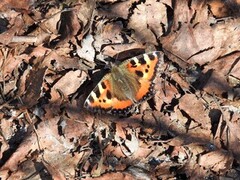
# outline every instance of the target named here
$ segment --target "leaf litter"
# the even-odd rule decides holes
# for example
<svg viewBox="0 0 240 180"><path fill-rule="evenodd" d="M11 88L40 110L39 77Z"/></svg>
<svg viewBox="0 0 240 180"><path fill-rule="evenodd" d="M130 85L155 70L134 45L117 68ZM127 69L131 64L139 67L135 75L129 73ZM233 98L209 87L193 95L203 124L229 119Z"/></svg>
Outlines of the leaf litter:
<svg viewBox="0 0 240 180"><path fill-rule="evenodd" d="M239 71L240 25L239 1L226 1L214 0L208 1L134 0L120 1L116 0L64 1L25 1L17 4L13 1L5 0L0 3L0 139L0 179L166 179L196 179L207 178L216 179L226 178L235 179L240 176L239 168L240 158L239 153L240 101L240 76ZM137 107L134 113L127 117L112 116L104 114L92 114L83 108L83 103L88 94L101 77L109 63L112 59L121 60L149 51L160 50L164 52L165 64L161 67L162 73L157 75L155 82L156 93L153 98Z"/></svg>

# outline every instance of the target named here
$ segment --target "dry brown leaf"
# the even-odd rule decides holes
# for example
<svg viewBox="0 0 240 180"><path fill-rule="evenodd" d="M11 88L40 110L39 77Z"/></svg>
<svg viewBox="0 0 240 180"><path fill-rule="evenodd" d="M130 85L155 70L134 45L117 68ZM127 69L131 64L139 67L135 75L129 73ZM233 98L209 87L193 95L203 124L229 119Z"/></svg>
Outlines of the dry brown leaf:
<svg viewBox="0 0 240 180"><path fill-rule="evenodd" d="M3 153L9 149L9 144L7 142L8 136L5 136L9 134L5 133L7 131L3 131L2 133L1 131L0 140L1 144L0 155L0 159L2 159L3 155ZM11 127L4 124L7 122L3 119L1 119L1 127Z"/></svg>
<svg viewBox="0 0 240 180"><path fill-rule="evenodd" d="M82 157L83 153L77 153L79 152L74 153L74 158L70 152L75 149L75 142L71 142L71 140L67 138L64 138L64 136L60 136L58 129L58 124L59 119L55 118L48 121L43 122L39 124L38 129L30 134L19 147L17 150L11 157L4 165L0 170L5 170L7 169L11 171L17 170L17 166L18 162L22 162L28 155L28 153L33 153L38 150L42 149L44 151L43 158L44 163L49 172L54 173L51 175L57 176L53 174L62 174L74 176L75 170L74 170L80 158ZM69 138L76 137L81 136L81 133L85 134L89 129L86 128L85 124L75 122L75 126L71 125L67 122L67 128L74 128L67 131L73 133L71 130L78 133L74 135L66 134ZM38 158L42 159L41 158L40 153ZM85 131L81 131L82 128Z"/></svg>
<svg viewBox="0 0 240 180"><path fill-rule="evenodd" d="M233 153L234 155L234 157L239 163L240 159L240 155L239 157L240 152L239 147L240 146L239 142L240 138L239 133L240 129L240 125L239 121L240 117L240 113L236 113L230 114L233 112L229 111L224 111L224 118L228 119L227 120L227 128L225 128L223 133L222 134L221 138L222 142L224 142Z"/></svg>
<svg viewBox="0 0 240 180"><path fill-rule="evenodd" d="M102 8L98 11L99 15L106 16L109 18L112 18L121 17L125 19L127 19L127 18L129 14L129 6L130 8L133 4L134 3L138 1L139 0L131 0L127 1L118 2L108 5L102 6Z"/></svg>
<svg viewBox="0 0 240 180"><path fill-rule="evenodd" d="M152 44L156 45L157 43L156 38L154 33L156 33L157 37L161 36L163 31L164 31L162 28L161 23L166 24L166 17L165 13L166 9L165 5L160 3L155 0L147 0L146 3L139 4L135 9L134 8L133 14L130 18L128 26L129 28L134 30L134 37L137 41L144 42L148 44ZM154 16L151 15L155 14L154 15ZM141 21L138 20L141 19Z"/></svg>
<svg viewBox="0 0 240 180"><path fill-rule="evenodd" d="M64 96L68 96L76 92L77 89L79 88L86 78L86 73L82 71L78 70L76 71L71 71L67 73L53 86L53 90L56 91L60 91ZM52 101L58 100L54 98L55 99L52 98Z"/></svg>
<svg viewBox="0 0 240 180"><path fill-rule="evenodd" d="M23 17L19 15L14 19L14 23L12 27L6 31L0 34L0 43L6 45L12 42L12 40L14 36L14 35L19 33L23 27L24 23L22 18Z"/></svg>
<svg viewBox="0 0 240 180"><path fill-rule="evenodd" d="M76 3L75 11L77 12L77 16L83 26L83 31L80 37L83 37L87 31L88 31L91 26L93 19L94 13L96 6L96 0L89 0L87 1L83 0L79 0L80 6L76 6L79 5Z"/></svg>
<svg viewBox="0 0 240 180"><path fill-rule="evenodd" d="M59 30L58 32L60 35L59 40L57 44L57 46L59 46L72 39L78 33L81 28L81 24L80 23L76 12L74 11L66 11L61 13L61 18L60 16L61 22L59 26Z"/></svg>
<svg viewBox="0 0 240 180"><path fill-rule="evenodd" d="M33 0L20 1L16 2L15 0L2 0L0 3L0 11L5 11L11 9L25 9L27 10L36 2Z"/></svg>
<svg viewBox="0 0 240 180"><path fill-rule="evenodd" d="M81 65L78 58L72 58L63 56L58 52L62 50L60 47L58 51L52 51L48 54L47 54L42 63L42 66L47 66L50 70L61 71L67 69L83 69L84 66L81 66Z"/></svg>
<svg viewBox="0 0 240 180"><path fill-rule="evenodd" d="M155 97L156 105L156 109L161 109L163 104L165 103L170 104L173 99L179 97L180 94L179 93L176 87L171 84L167 82L164 82L162 79L162 82L157 83L156 86L156 91L157 89Z"/></svg>
<svg viewBox="0 0 240 180"><path fill-rule="evenodd" d="M0 80L1 82L10 80L12 77L13 79L12 75L13 71L23 62L20 59L16 58L14 52L6 48L7 49L3 48L1 50L1 63L0 61L1 73ZM7 56L5 55L6 53L7 55Z"/></svg>
<svg viewBox="0 0 240 180"><path fill-rule="evenodd" d="M99 20L96 25L97 27L96 34L94 40L93 46L96 50L98 52L104 51L101 54L110 56L113 53L109 50L108 46L114 44L123 44L123 40L124 40L121 34L123 27L123 26L122 22L118 21L113 23L111 23L105 20ZM102 60L105 58L101 56L103 55L98 55L97 57L98 59ZM110 51L111 53L108 52ZM131 43L131 40L130 41ZM105 49L107 50L104 50Z"/></svg>
<svg viewBox="0 0 240 180"><path fill-rule="evenodd" d="M47 69L45 66L44 68L34 69L30 71L26 79L25 92L21 99L22 103L23 106L29 108L38 103L38 99L40 98L41 94L42 86L44 78L45 73Z"/></svg>
<svg viewBox="0 0 240 180"><path fill-rule="evenodd" d="M200 155L199 161L199 165L203 166L210 169L215 172L222 174L224 173L232 166L233 160L232 154L226 151L222 150L218 150L216 151L210 152L205 154L201 156Z"/></svg>
<svg viewBox="0 0 240 180"><path fill-rule="evenodd" d="M211 62L221 56L227 55L231 52L239 50L240 45L238 40L238 36L240 29L237 25L239 20L240 19L228 20L225 21L224 25L219 22L213 22L214 26L209 20L209 17L199 16L199 18L204 18L199 21L198 15L194 16L194 12L189 9L185 1L179 1L180 4L175 12L176 13L175 26L172 28L176 28L176 32L172 31L169 35L161 38L163 45L164 49L168 50L183 60L188 62L192 64L197 63L201 65L206 63ZM208 6L204 5L204 7L206 11ZM181 22L181 26L179 26L178 22ZM184 10L187 13L183 13ZM190 22L193 21L193 23Z"/></svg>
<svg viewBox="0 0 240 180"><path fill-rule="evenodd" d="M240 6L240 4L239 0L226 1L216 0L212 0L207 3L210 5L211 12L214 14L215 17L220 18L226 17L229 16L237 16L239 15L239 11L238 10Z"/></svg>
<svg viewBox="0 0 240 180"><path fill-rule="evenodd" d="M40 165L40 163L33 160L26 160L19 164L19 166L18 171L12 173L8 178L11 179L23 179L29 177L31 177L37 179L41 179L40 173L42 172L40 171L46 170L45 167ZM50 176L46 174L45 177Z"/></svg>
<svg viewBox="0 0 240 180"><path fill-rule="evenodd" d="M134 179L134 176L128 173L124 172L120 173L122 172L109 172L105 174L100 177L88 178L85 179L88 180L103 180L107 179L122 180L130 180Z"/></svg>
<svg viewBox="0 0 240 180"><path fill-rule="evenodd" d="M206 110L202 101L202 100L197 98L196 95L192 94L185 94L179 101L179 109L185 112L187 114L182 114L190 120L189 119L188 116L194 121L200 124L205 129L209 129L211 128L210 119L208 115L208 111Z"/></svg>
<svg viewBox="0 0 240 180"><path fill-rule="evenodd" d="M227 81L225 76L217 71L210 71L210 77L207 81L203 88L205 92L207 92L214 95L214 94L220 97L221 97L225 94L232 89L229 85Z"/></svg>

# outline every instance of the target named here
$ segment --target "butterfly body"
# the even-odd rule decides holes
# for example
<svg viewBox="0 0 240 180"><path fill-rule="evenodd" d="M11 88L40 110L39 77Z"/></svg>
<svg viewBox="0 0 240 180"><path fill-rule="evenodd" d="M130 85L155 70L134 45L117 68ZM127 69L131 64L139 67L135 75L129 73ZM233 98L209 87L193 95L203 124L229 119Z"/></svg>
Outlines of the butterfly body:
<svg viewBox="0 0 240 180"><path fill-rule="evenodd" d="M113 114L125 115L129 113L133 108L137 104L152 97L154 93L153 87L154 87L153 79L155 78L157 71L158 66L161 61L159 60L163 57L162 52L156 51L151 53L150 53L131 58L123 62L119 65L114 65L112 68L110 73L106 74L103 78L97 85L87 98L84 104L84 107L94 112L105 112Z"/></svg>
<svg viewBox="0 0 240 180"><path fill-rule="evenodd" d="M118 66L114 66L111 71L110 76L111 91L113 95L118 97L119 100L131 100L133 103L137 101L135 98L137 92L140 87L140 84L138 80L137 79L136 75L129 73L129 71L125 71L127 70Z"/></svg>

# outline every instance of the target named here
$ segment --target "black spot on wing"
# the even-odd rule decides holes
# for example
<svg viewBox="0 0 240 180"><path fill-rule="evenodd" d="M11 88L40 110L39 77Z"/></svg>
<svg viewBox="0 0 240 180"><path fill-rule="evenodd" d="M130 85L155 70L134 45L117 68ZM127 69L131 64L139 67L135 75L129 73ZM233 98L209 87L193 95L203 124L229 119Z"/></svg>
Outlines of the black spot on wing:
<svg viewBox="0 0 240 180"><path fill-rule="evenodd" d="M145 57L141 57L139 58L139 62L141 65L145 65L147 63L145 59L143 58Z"/></svg>
<svg viewBox="0 0 240 180"><path fill-rule="evenodd" d="M137 76L142 77L144 76L143 72L141 71L136 70L135 72Z"/></svg>
<svg viewBox="0 0 240 180"><path fill-rule="evenodd" d="M130 63L132 66L133 67L137 67L136 62L132 59L130 62Z"/></svg>
<svg viewBox="0 0 240 180"><path fill-rule="evenodd" d="M150 54L148 55L150 60L153 61L155 58L156 57L152 54Z"/></svg>
<svg viewBox="0 0 240 180"><path fill-rule="evenodd" d="M97 98L101 97L100 96L100 91L98 87L95 92Z"/></svg>
<svg viewBox="0 0 240 180"><path fill-rule="evenodd" d="M101 82L101 85L103 89L106 89L106 84L103 82Z"/></svg>
<svg viewBox="0 0 240 180"><path fill-rule="evenodd" d="M111 93L108 89L106 95L108 99L111 99L112 97Z"/></svg>
<svg viewBox="0 0 240 180"><path fill-rule="evenodd" d="M92 96L90 95L88 99L91 103L94 103L94 100Z"/></svg>

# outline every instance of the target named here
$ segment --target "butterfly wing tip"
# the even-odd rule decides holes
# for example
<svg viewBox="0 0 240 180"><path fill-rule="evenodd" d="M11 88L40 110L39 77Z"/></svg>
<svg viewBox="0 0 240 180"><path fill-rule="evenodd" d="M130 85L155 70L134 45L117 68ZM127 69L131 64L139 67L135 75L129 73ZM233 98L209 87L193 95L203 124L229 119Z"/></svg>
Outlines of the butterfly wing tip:
<svg viewBox="0 0 240 180"><path fill-rule="evenodd" d="M87 109L89 106L89 104L85 101L83 105L83 107Z"/></svg>
<svg viewBox="0 0 240 180"><path fill-rule="evenodd" d="M157 51L153 52L156 56L161 56L163 54L162 51Z"/></svg>

